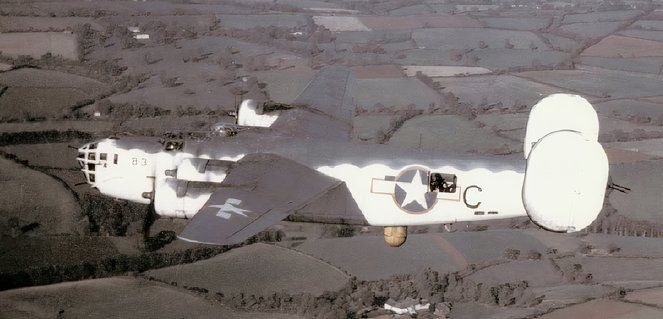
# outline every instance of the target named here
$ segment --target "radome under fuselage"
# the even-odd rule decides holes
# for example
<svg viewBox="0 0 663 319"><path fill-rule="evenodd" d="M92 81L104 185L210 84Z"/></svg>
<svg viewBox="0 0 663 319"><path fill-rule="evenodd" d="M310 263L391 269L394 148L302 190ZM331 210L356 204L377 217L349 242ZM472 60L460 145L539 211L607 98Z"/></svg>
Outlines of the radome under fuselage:
<svg viewBox="0 0 663 319"><path fill-rule="evenodd" d="M404 149L388 145L355 143L323 140L294 138L277 135L250 133L230 137L215 137L202 140L186 140L180 149L168 151L156 141L126 137L118 139L106 139L98 142L98 152L119 153L120 160L117 164L105 163L97 171L96 187L103 193L116 197L112 191L104 191L104 179L102 170L109 170L108 179L118 178L117 174L124 171L135 176L142 174L139 167L144 167L151 172L144 172L153 190L161 185L166 170L175 168L185 159L196 158L235 161L250 153L272 153L295 161L344 182L358 208L368 224L379 226L401 226L446 223L526 216L521 196L526 161L506 158L473 156L451 158L438 152L414 149ZM203 194L197 198L195 205L184 214L170 214L165 207L156 212L167 216L190 218L207 199ZM446 185L431 192L430 177L436 174L444 179Z"/></svg>

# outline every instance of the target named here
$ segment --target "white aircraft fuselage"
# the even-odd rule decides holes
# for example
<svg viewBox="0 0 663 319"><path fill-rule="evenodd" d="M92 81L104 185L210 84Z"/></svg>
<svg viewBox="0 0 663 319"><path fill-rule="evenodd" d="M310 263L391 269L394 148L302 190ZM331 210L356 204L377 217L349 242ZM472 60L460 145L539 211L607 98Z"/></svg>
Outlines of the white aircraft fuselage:
<svg viewBox="0 0 663 319"><path fill-rule="evenodd" d="M332 116L336 104L322 103L315 108L300 106L277 114L268 129L255 128L271 118L256 104L245 100L238 113L239 122L249 126L238 127L239 133L196 140L161 141L155 138L108 138L80 147L78 160L90 184L108 196L146 204L153 203L155 212L162 216L192 219L179 237L190 241L219 244L238 243L283 219L329 223L346 223L385 226L385 239L391 246L400 246L406 239L406 226L448 223L528 216L537 224L551 231L571 232L583 229L594 221L602 209L609 172L608 158L598 140L599 124L595 110L584 98L575 95L555 94L543 99L533 107L528 121L524 145L524 158L468 156L450 157L433 150L405 149L387 145L350 142L348 124ZM345 90L326 90L328 83L346 83L347 72L337 68L321 70L322 76L314 79L303 96L328 102L346 98Z"/></svg>
<svg viewBox="0 0 663 319"><path fill-rule="evenodd" d="M80 155L87 159L81 163L90 183L102 193L112 197L143 203L155 200L155 210L160 216L190 218L203 206L213 191L211 187L203 187L188 196L178 196L176 181L181 180L213 184L222 182L225 176L224 171L200 172L192 168L192 160L207 159L222 161L236 161L251 153L271 153L290 159L344 182L367 224L379 226L404 226L447 223L527 216L521 196L525 167L525 160L478 156L450 158L438 152L399 148L388 145L363 144L262 135L257 138L217 137L201 141L189 140L183 142L180 150L168 150L156 140L140 138L105 139L82 146ZM178 169L178 179L167 175L167 171Z"/></svg>

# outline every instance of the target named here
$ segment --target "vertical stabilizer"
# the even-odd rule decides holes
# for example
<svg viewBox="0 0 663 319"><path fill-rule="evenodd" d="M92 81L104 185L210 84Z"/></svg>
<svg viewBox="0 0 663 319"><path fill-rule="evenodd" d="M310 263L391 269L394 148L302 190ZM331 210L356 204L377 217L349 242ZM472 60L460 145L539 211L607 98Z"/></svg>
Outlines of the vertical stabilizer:
<svg viewBox="0 0 663 319"><path fill-rule="evenodd" d="M533 108L528 122L524 149L527 165L522 192L523 204L529 216L535 223L548 230L564 232L578 231L588 226L596 219L602 208L608 181L609 169L608 159L602 147L597 141L599 129L597 114L589 102L577 95L555 94L543 99Z"/></svg>
<svg viewBox="0 0 663 319"><path fill-rule="evenodd" d="M589 102L580 96L568 94L552 94L538 102L532 109L530 113L527 125L524 146L524 157L528 158L534 144L542 138L550 133L561 130L570 130L578 132L588 140L597 141L599 132L599 123L597 113Z"/></svg>

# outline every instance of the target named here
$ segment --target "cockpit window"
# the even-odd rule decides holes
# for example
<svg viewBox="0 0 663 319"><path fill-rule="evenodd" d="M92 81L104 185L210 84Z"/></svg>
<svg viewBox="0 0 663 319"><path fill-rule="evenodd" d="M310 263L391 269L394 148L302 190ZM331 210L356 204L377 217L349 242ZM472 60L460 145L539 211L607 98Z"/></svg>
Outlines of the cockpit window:
<svg viewBox="0 0 663 319"><path fill-rule="evenodd" d="M87 182L93 185L95 184L95 173L96 169L99 164L106 165L105 161L108 160L108 153L97 152L98 148L98 143L90 143L86 144L80 148L77 157L77 161L80 165L81 169L85 175ZM100 163L96 160L104 161Z"/></svg>

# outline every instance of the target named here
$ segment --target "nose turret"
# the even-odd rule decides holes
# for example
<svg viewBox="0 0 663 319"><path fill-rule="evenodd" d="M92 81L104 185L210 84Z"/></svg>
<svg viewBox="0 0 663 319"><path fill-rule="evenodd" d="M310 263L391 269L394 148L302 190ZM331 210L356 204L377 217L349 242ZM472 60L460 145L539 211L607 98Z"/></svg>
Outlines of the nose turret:
<svg viewBox="0 0 663 319"><path fill-rule="evenodd" d="M92 143L88 143L79 148L78 151L77 160L80 166L82 171L85 175L87 183L94 187L96 183L96 168L100 161L100 159L97 150L98 142L94 142Z"/></svg>

